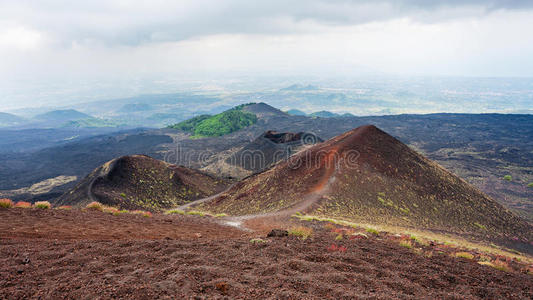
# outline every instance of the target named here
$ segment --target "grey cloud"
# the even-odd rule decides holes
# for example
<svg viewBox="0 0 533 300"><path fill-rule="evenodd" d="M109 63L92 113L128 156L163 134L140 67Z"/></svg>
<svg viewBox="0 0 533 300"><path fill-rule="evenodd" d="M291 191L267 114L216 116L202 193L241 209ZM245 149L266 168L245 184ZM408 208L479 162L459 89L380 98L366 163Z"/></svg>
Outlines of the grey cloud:
<svg viewBox="0 0 533 300"><path fill-rule="evenodd" d="M50 34L60 43L69 47L73 43L93 43L135 45L154 42L177 41L201 36L219 34L277 34L296 33L316 30L311 24L322 26L333 26L354 25L405 17L422 22L434 22L466 16L480 16L496 10L523 10L533 8L533 1L473 0L438 0L434 1L416 0L338 0L334 1L318 0L303 0L287 1L279 0L261 1L239 0L211 1L171 1L155 0L148 2L94 1L32 1L15 0L0 2L0 18L15 23L21 23Z"/></svg>

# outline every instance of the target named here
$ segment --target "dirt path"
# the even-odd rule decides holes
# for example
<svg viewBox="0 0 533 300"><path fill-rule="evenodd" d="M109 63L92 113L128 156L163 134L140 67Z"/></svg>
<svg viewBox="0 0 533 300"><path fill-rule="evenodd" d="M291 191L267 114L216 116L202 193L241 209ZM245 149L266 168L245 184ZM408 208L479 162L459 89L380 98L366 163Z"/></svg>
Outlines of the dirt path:
<svg viewBox="0 0 533 300"><path fill-rule="evenodd" d="M273 212L240 216L233 216L221 218L219 222L223 224L239 228L245 231L263 231L267 228L274 227L287 223L283 221L290 218L294 213L304 211L315 203L324 195L329 191L331 184L335 182L335 174L337 170L337 166L335 162L336 149L330 151L323 161L325 172L324 176L318 181L316 185L310 188L310 192L305 195L301 201L292 206L282 210ZM183 210L196 205L212 200L230 190L233 185L221 193L180 206L177 208ZM270 222L271 226L264 226ZM263 224L258 227L257 224ZM249 221L255 220L254 223Z"/></svg>
<svg viewBox="0 0 533 300"><path fill-rule="evenodd" d="M177 207L176 209L180 210L184 210L187 209L193 205L197 205L211 200L225 193L231 189L235 184L235 183L233 184L223 191L214 195L204 198L196 200L191 202Z"/></svg>

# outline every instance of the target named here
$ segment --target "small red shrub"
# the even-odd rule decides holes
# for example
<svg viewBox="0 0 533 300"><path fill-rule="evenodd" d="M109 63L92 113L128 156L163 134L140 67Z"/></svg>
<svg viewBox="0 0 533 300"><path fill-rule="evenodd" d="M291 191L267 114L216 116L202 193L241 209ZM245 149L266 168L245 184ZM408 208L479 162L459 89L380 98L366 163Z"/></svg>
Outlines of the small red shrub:
<svg viewBox="0 0 533 300"><path fill-rule="evenodd" d="M332 244L326 249L330 252L339 252L343 253L347 251L347 248L341 245L342 246L338 246L334 244Z"/></svg>
<svg viewBox="0 0 533 300"><path fill-rule="evenodd" d="M31 208L32 204L28 202L22 201L18 201L15 205L14 207L19 208Z"/></svg>

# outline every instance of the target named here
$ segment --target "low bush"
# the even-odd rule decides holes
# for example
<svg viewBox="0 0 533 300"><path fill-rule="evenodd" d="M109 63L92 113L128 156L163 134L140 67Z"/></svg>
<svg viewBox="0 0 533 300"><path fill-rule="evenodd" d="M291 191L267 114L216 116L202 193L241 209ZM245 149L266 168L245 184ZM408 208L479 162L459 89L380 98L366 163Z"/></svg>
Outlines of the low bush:
<svg viewBox="0 0 533 300"><path fill-rule="evenodd" d="M492 262L486 261L479 261L478 264L489 266L498 270L508 272L510 271L509 266L504 262L497 260Z"/></svg>
<svg viewBox="0 0 533 300"><path fill-rule="evenodd" d="M379 231L375 229L371 228L366 228L366 232L376 235L379 235Z"/></svg>
<svg viewBox="0 0 533 300"><path fill-rule="evenodd" d="M71 210L72 208L72 206L68 205L62 205L64 206L60 206L55 209L64 210Z"/></svg>
<svg viewBox="0 0 533 300"><path fill-rule="evenodd" d="M13 201L11 199L3 198L4 199L0 199L0 207L5 208L12 208L14 205Z"/></svg>
<svg viewBox="0 0 533 300"><path fill-rule="evenodd" d="M341 245L342 246L338 246L334 244L333 244L329 246L327 250L330 252L339 252L343 253L347 251L347 248Z"/></svg>
<svg viewBox="0 0 533 300"><path fill-rule="evenodd" d="M144 217L152 217L152 213L148 212L149 211L136 210L131 212L132 214L136 214L140 215Z"/></svg>
<svg viewBox="0 0 533 300"><path fill-rule="evenodd" d="M196 211L187 211L186 214L189 215L194 215L203 216L201 217L205 216L205 213L204 212Z"/></svg>
<svg viewBox="0 0 533 300"><path fill-rule="evenodd" d="M118 210L112 213L114 216L117 216L121 214L128 213L130 212L127 210Z"/></svg>
<svg viewBox="0 0 533 300"><path fill-rule="evenodd" d="M483 225L479 223L475 222L474 221L474 225L479 228L485 230L486 230L486 227Z"/></svg>
<svg viewBox="0 0 533 300"><path fill-rule="evenodd" d="M506 175L502 178L507 181L511 181L512 179L511 175Z"/></svg>
<svg viewBox="0 0 533 300"><path fill-rule="evenodd" d="M115 214L115 213L119 212L119 209L118 209L114 207L112 207L104 206L102 211L105 213Z"/></svg>
<svg viewBox="0 0 533 300"><path fill-rule="evenodd" d="M459 258L463 258L472 260L473 258L474 260L474 255L468 252L459 252L455 253L455 256Z"/></svg>
<svg viewBox="0 0 533 300"><path fill-rule="evenodd" d="M16 203L14 207L19 208L31 208L32 204L28 202L22 201L20 201Z"/></svg>
<svg viewBox="0 0 533 300"><path fill-rule="evenodd" d="M168 215L173 214L177 214L184 215L185 213L185 211L177 209L171 209L173 210L169 210L164 213Z"/></svg>
<svg viewBox="0 0 533 300"><path fill-rule="evenodd" d="M104 205L98 202L95 201L90 203L86 206L86 209L93 210L101 211L101 213L104 209Z"/></svg>
<svg viewBox="0 0 533 300"><path fill-rule="evenodd" d="M35 202L34 205L35 208L44 209L50 209L51 207L51 206L50 202L46 201L37 201L39 202Z"/></svg>
<svg viewBox="0 0 533 300"><path fill-rule="evenodd" d="M291 235L295 236L303 240L304 240L311 236L313 231L311 228L304 227L302 226L297 226L299 227L294 227L288 230L288 234Z"/></svg>
<svg viewBox="0 0 533 300"><path fill-rule="evenodd" d="M411 241L401 240L403 241L400 241L399 245L402 247L404 247L410 249L414 246L412 245Z"/></svg>

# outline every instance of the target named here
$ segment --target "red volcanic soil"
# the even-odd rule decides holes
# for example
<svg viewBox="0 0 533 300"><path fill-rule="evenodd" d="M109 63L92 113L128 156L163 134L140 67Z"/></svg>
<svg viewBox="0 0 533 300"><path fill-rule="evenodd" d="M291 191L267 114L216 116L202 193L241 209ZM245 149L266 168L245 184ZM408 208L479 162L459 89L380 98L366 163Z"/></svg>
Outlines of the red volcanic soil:
<svg viewBox="0 0 533 300"><path fill-rule="evenodd" d="M431 258L416 254L393 241L373 236L367 239L344 239L340 241L320 224L314 224L314 234L304 241L293 237L265 238L263 234L241 231L235 228L218 225L213 218L185 216L166 216L155 214L152 218L130 215L115 216L98 212L21 209L0 209L0 299L42 298L48 299L69 298L73 299L114 298L204 298L257 299L266 298L289 299L416 298L456 298L529 299L533 297L532 275L501 271L464 259L459 259L435 252ZM250 243L251 237L262 237L266 243Z"/></svg>
<svg viewBox="0 0 533 300"><path fill-rule="evenodd" d="M533 227L525 221L458 177L413 150L398 140L372 125L365 125L299 152L263 172L247 177L220 195L198 205L201 209L216 213L226 213L230 215L242 215L275 214L297 210L304 214L335 218L368 224L400 226L438 231L503 245L533 254Z"/></svg>

